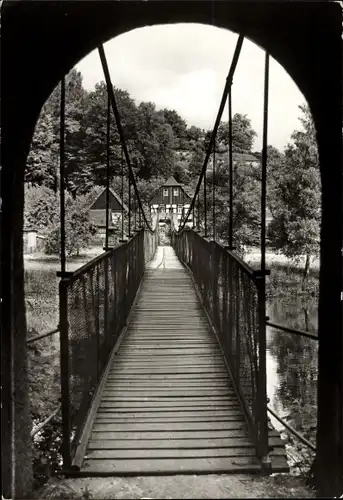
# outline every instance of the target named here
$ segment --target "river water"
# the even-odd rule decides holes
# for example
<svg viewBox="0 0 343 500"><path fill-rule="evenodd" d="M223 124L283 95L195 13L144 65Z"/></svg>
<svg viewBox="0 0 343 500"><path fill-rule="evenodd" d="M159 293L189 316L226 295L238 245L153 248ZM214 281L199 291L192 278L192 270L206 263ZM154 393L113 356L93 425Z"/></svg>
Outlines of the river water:
<svg viewBox="0 0 343 500"><path fill-rule="evenodd" d="M267 392L270 399L270 406L280 417L287 418L288 423L307 437L311 442L315 441L317 395L316 391L317 377L317 341L268 327L267 332ZM267 306L267 314L272 322L285 326L310 332L316 334L317 330L317 319L318 305L317 298L293 297L285 297L269 299ZM274 427L281 431L285 429L276 419L270 417Z"/></svg>

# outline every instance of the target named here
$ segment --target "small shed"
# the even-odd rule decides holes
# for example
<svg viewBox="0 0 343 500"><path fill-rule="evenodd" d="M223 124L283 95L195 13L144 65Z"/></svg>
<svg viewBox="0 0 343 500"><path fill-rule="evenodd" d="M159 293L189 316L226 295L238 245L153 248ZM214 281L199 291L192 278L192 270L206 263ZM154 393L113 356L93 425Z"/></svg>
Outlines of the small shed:
<svg viewBox="0 0 343 500"><path fill-rule="evenodd" d="M90 221L98 228L102 228L106 227L106 187L99 192L95 193L90 205L89 209L89 213ZM128 208L122 200L117 193L110 188L109 193L109 227L114 227L118 221L121 215L123 209L127 214Z"/></svg>
<svg viewBox="0 0 343 500"><path fill-rule="evenodd" d="M24 227L23 232L23 246L24 254L30 254L35 252L36 251L37 243L37 235L38 231L35 229L28 227Z"/></svg>

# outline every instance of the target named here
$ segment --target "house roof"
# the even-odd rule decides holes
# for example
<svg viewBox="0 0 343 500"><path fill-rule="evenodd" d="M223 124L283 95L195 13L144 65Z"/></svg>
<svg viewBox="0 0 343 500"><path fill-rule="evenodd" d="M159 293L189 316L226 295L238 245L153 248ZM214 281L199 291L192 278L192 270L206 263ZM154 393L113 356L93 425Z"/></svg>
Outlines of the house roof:
<svg viewBox="0 0 343 500"><path fill-rule="evenodd" d="M253 161L257 162L258 160L256 157L250 154L246 153L233 153L233 160L242 161Z"/></svg>
<svg viewBox="0 0 343 500"><path fill-rule="evenodd" d="M172 187L176 186L181 188L186 195L186 196L191 197L190 193L189 195L189 191L185 186L178 182L177 182L173 176L171 176L164 184L160 186L155 190L148 203L150 204L153 199L160 189L166 187Z"/></svg>
<svg viewBox="0 0 343 500"><path fill-rule="evenodd" d="M172 175L171 177L169 177L167 181L164 183L162 187L171 187L178 186L182 187L182 185L178 182L176 180Z"/></svg>
<svg viewBox="0 0 343 500"><path fill-rule="evenodd" d="M233 161L250 162L259 162L259 159L255 156L249 153L232 153ZM229 155L228 151L226 151L222 153L217 153L217 157L228 159Z"/></svg>
<svg viewBox="0 0 343 500"><path fill-rule="evenodd" d="M91 209L91 208L97 200L106 190L106 188L102 188L101 186L95 186L94 191L94 192L90 197L89 207L87 208ZM118 202L121 206L122 205L125 211L128 212L128 208L117 193L111 188L110 187L109 191Z"/></svg>

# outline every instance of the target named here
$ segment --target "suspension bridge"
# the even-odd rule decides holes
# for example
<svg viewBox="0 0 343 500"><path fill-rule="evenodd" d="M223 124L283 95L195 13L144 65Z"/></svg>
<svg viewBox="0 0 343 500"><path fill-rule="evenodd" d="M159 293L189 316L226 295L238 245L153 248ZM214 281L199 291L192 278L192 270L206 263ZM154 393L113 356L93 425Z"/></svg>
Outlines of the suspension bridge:
<svg viewBox="0 0 343 500"><path fill-rule="evenodd" d="M266 53L263 146L261 181L261 263L259 271L253 270L235 253L232 219L232 155L229 159L230 183L227 245L220 244L216 237L215 212L208 218L209 196L216 197L207 184L206 173L210 156L215 150L216 134L226 100L229 108L230 142L232 147L231 89L232 81L243 38L239 38L204 163L190 208L177 228L173 229L170 248L158 247L158 224L145 214L128 153L104 53L100 45L99 51L108 91L108 112L114 114L129 175L129 194L138 210L138 221L134 221L129 210L129 230L118 247L111 249L107 235L104 253L73 273L66 271L65 242L64 118L65 82L61 81L60 188L61 204L61 269L59 273L59 323L56 329L28 340L34 342L51 335L59 335L61 358L61 402L52 415L30 433L32 437L61 411L63 472L68 475L122 475L231 472L274 472L288 470L283 442L268 420L269 409L266 388L266 324L301 336L309 334L271 323L266 316L265 302L265 220L268 105L268 57ZM341 53L340 20L334 7L308 3L313 22L308 23L308 13L294 5L241 6L223 2L200 2L189 15L190 2L165 2L165 9L155 9L154 2L85 2L81 9L79 2L49 3L27 7L27 2L5 2L3 62L11 75L10 84L4 83L4 111L2 215L8 237L2 241L3 277L2 301L4 349L3 417L4 460L2 467L8 495L22 499L21 492L28 491L29 473L23 469L30 443L22 441L22 423L26 419L23 390L13 366L25 366L25 333L20 222L23 172L33 128L42 104L56 84L80 57L111 37L143 25L171 22L203 22L242 32L272 53L295 79L310 104L316 125L323 183L319 317L318 428L316 446L299 435L299 439L316 452L316 481L323 495L342 494L342 417L341 252L340 190L341 168L341 120L339 67L322 55ZM187 222L191 213L198 226L190 229ZM33 75L23 87L22 74ZM107 159L107 191L109 186L109 147Z"/></svg>
<svg viewBox="0 0 343 500"><path fill-rule="evenodd" d="M109 211L107 207L105 252L75 272L66 272L64 213L64 132L65 81L61 82L60 164L61 228L60 312L61 366L61 405L63 428L63 471L70 475L119 475L197 473L284 472L289 471L284 444L268 419L266 383L265 248L265 200L269 57L266 53L265 70L264 124L262 169L261 236L262 251L261 271L254 271L234 253L232 223L232 119L231 86L244 38L239 36L205 159L192 202L178 225L172 220L171 247L159 247L159 213L147 218L137 187L122 127L104 50L100 45L99 52L108 91L107 122L107 178L106 199L109 204L110 112L114 114L129 175L128 210L129 236L125 239L123 213L121 245L110 249L108 240ZM215 241L215 182L212 194L212 227L208 228L206 172L210 155L215 149L216 135L227 98L229 113L230 211L228 247ZM190 213L198 225L191 228L186 224ZM202 214L199 207L200 190L203 186L204 196ZM200 220L203 219L204 236L200 235ZM138 207L134 214L134 223L131 206Z"/></svg>

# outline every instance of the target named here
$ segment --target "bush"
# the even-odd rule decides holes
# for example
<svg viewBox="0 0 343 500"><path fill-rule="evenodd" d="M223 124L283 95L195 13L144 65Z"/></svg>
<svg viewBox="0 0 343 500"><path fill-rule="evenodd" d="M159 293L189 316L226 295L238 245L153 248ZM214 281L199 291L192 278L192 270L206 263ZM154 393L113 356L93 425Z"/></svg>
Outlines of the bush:
<svg viewBox="0 0 343 500"><path fill-rule="evenodd" d="M60 252L60 239L61 235L60 226L60 207L59 199L55 192L50 189L43 186L36 187L32 186L26 188L25 209L25 223L37 229L40 233L46 237L44 249L46 254L55 254ZM74 199L66 191L65 196L65 221L66 243L66 250L67 256L79 255L81 249L86 248L90 243L92 237L96 232L96 228L89 220L88 208L85 196L80 196Z"/></svg>

